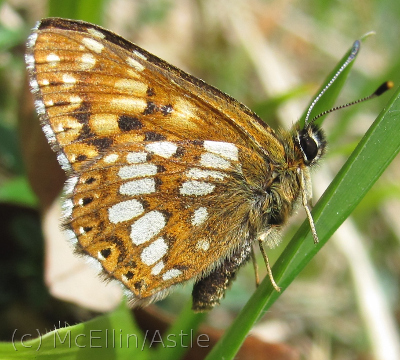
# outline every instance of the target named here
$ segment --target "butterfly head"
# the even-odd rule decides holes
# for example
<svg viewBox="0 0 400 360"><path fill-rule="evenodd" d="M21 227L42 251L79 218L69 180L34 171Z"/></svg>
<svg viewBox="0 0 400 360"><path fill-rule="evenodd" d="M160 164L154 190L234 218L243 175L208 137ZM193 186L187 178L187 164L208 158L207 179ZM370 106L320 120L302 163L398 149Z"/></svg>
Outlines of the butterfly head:
<svg viewBox="0 0 400 360"><path fill-rule="evenodd" d="M308 124L302 129L297 129L295 136L295 142L299 147L303 156L304 162L307 166L311 166L317 163L320 158L322 157L325 152L326 148L326 141L325 136L322 130L318 125L312 124Z"/></svg>

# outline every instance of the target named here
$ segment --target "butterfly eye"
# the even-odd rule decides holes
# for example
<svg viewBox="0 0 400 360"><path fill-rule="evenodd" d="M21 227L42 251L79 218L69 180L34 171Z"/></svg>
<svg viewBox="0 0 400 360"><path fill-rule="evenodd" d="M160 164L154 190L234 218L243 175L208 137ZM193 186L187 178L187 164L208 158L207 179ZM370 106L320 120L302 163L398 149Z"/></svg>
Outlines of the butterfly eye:
<svg viewBox="0 0 400 360"><path fill-rule="evenodd" d="M300 138L300 145L302 149L307 161L311 162L317 156L318 152L318 146L314 139L310 137L309 137L307 133L306 136Z"/></svg>
<svg viewBox="0 0 400 360"><path fill-rule="evenodd" d="M299 145L305 161L306 165L313 165L323 154L325 150L326 144L324 135L319 127L315 125L311 125L299 131L297 137Z"/></svg>

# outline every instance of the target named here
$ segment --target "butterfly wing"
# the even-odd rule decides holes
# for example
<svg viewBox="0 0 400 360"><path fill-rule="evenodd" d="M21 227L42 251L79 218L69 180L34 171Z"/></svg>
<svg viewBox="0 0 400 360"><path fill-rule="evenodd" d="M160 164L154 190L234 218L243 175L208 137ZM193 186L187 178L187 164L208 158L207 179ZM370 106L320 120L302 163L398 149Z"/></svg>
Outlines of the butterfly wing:
<svg viewBox="0 0 400 360"><path fill-rule="evenodd" d="M164 296L165 290L177 283L209 273L246 240L256 235L260 226L249 227L249 216L255 219L254 205L257 201L257 192L265 189L258 174L265 178L273 171L265 157L276 163L282 160L283 147L273 131L247 108L227 95L178 69L122 38L102 28L83 22L52 18L42 20L29 38L26 59L35 104L48 140L57 153L60 164L71 175L66 185L65 226L72 239L76 239L81 249L100 261L106 272L123 283L140 299L156 299Z"/></svg>

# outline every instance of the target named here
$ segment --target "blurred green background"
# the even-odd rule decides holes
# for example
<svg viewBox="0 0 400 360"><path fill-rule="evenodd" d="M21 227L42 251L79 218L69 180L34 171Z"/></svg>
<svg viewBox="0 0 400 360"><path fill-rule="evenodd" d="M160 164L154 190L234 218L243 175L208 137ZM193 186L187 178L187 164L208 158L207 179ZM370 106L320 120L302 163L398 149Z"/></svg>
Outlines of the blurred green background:
<svg viewBox="0 0 400 360"><path fill-rule="evenodd" d="M36 121L26 85L26 73L23 59L25 42L30 30L41 17L54 16L85 20L101 25L123 36L156 55L215 86L249 106L274 128L289 128L303 112L305 106L327 74L357 38L370 31L377 32L365 41L348 82L340 98L341 103L370 94L382 81L389 79L400 85L400 2L393 0L336 1L186 0L38 1L0 1L0 215L0 260L0 313L3 320L0 329L1 340L9 342L13 328L25 326L49 328L59 321L77 322L91 318L97 311L79 308L49 294L43 279L45 270L43 237L41 231L41 217L45 208L31 189L27 175L41 161L39 153L32 154L22 138L26 140L27 120ZM337 236L330 241L257 325L253 333L263 340L287 344L307 359L394 359L399 346L400 303L399 299L400 257L400 206L399 197L400 163L397 157ZM324 123L329 142L329 153L313 177L316 201L331 177L336 173L389 97L385 95L380 98L331 115ZM227 327L254 290L253 270L250 264L240 272L238 278L222 303L206 320L207 324L220 329ZM180 289L156 306L176 314L190 298L190 285ZM306 216L301 209L285 232L283 245L269 252L271 261L277 258L285 244ZM38 166L43 175L51 180L54 175ZM266 271L260 265L262 276Z"/></svg>

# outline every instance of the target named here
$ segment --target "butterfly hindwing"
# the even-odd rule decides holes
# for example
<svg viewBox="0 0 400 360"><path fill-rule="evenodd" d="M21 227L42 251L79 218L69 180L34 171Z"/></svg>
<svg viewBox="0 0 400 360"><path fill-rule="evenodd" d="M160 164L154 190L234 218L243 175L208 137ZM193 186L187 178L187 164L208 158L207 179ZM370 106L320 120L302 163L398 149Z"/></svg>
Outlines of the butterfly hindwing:
<svg viewBox="0 0 400 360"><path fill-rule="evenodd" d="M173 142L161 141L131 144L108 154L94 163L79 176L71 178L67 186L66 226L77 238L82 250L100 261L107 272L121 281L140 299L155 298L159 291L186 280L199 278L213 270L254 234L249 234L246 216L253 205L249 200L258 185L245 179L240 159L251 156L248 150L230 143L209 141L187 141ZM260 182L257 190L263 189ZM253 156L261 166L262 162Z"/></svg>

